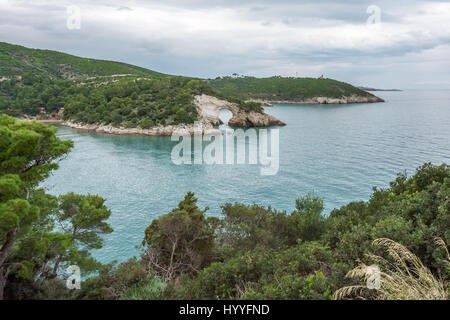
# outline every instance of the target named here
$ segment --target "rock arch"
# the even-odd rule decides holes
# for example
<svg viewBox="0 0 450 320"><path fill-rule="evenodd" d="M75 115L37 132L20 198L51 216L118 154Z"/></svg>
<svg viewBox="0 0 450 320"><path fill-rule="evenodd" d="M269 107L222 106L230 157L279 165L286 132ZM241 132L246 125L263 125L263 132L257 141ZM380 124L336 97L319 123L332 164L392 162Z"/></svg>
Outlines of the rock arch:
<svg viewBox="0 0 450 320"><path fill-rule="evenodd" d="M285 124L273 116L263 113L255 112L247 112L240 108L237 104L216 98L216 97L203 94L195 96L194 103L196 105L199 116L199 120L215 125L219 125L223 123L219 118L219 113L221 109L226 109L232 112L232 116L228 123L231 126L245 127L274 126L283 126Z"/></svg>

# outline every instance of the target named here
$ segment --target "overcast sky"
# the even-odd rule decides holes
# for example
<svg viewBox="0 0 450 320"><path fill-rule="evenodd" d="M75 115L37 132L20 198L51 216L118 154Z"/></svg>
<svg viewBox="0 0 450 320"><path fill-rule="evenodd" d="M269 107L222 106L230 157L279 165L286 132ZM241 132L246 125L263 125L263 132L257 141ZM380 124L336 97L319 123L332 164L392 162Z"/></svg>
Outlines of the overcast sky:
<svg viewBox="0 0 450 320"><path fill-rule="evenodd" d="M351 0L338 4L333 0L279 1L212 0L126 1L90 1L0 0L0 40L35 48L57 50L85 57L122 61L166 73L203 77L215 77L235 73L260 77L273 75L317 77L321 75L355 84L384 88L450 88L450 2L402 0L378 1ZM80 9L80 29L77 28L76 11L66 10L72 4Z"/></svg>

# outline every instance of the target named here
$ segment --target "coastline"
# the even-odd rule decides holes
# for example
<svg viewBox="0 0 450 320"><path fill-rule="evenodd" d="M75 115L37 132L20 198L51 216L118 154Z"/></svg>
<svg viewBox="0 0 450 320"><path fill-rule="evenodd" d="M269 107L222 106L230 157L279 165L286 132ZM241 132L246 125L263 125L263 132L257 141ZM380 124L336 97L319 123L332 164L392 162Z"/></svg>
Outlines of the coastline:
<svg viewBox="0 0 450 320"><path fill-rule="evenodd" d="M133 135L156 136L191 136L197 134L201 131L203 136L211 136L222 135L221 131L215 128L210 123L201 122L201 130L193 124L185 125L186 124L175 125L159 126L148 129L144 129L136 127L131 128L119 127L114 127L110 125L96 124L88 125L69 121L60 122L61 125L71 128L84 131L90 131L98 133L104 133L120 135Z"/></svg>
<svg viewBox="0 0 450 320"><path fill-rule="evenodd" d="M63 123L63 120L55 119L30 119L41 123L52 124L59 124ZM31 120L29 119L19 119L22 120Z"/></svg>
<svg viewBox="0 0 450 320"><path fill-rule="evenodd" d="M246 101L258 102L265 106L271 106L274 104L340 104L363 103L370 103L385 102L384 100L376 96L364 96L353 95L349 96L344 96L340 98L323 97L321 96L300 100L293 101L289 100L276 100L254 99L250 99Z"/></svg>
<svg viewBox="0 0 450 320"><path fill-rule="evenodd" d="M222 124L218 116L219 111L224 108L233 112L233 117L229 120L229 125L239 127L259 127L282 126L286 125L282 121L268 114L261 114L254 112L244 112L238 108L235 104L206 95L200 95L195 97L194 102L199 113L200 128L192 124L186 124L158 126L147 129L136 127L128 128L102 124L86 124L69 121L65 121L58 119L27 119L49 124L56 124L68 127L77 130L120 135L164 136L189 136L198 135L201 130L203 136L215 136L224 134L214 126ZM260 103L264 106L271 106L274 104L339 104L384 102L384 100L376 96L363 96L351 95L353 96L339 98L319 97L296 101L280 100L261 100L257 99L247 100Z"/></svg>

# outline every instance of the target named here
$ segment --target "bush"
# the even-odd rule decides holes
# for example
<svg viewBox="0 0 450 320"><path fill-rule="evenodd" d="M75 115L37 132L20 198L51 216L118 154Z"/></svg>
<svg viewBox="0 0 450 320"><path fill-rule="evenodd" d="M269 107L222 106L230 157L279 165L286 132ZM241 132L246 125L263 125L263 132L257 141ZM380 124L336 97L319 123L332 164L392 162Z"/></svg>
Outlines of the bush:
<svg viewBox="0 0 450 320"><path fill-rule="evenodd" d="M86 297L142 299L329 299L338 288L355 285L355 281L345 277L346 273L360 264L368 265L375 256L383 257L383 247L372 247L373 240L381 238L389 238L389 244L403 243L401 252L406 253L405 257L413 257L407 252L413 252L417 257L402 264L414 271L412 278L397 278L405 280L388 292L372 292L367 298L374 298L379 293L384 297L423 298L444 297L448 292L447 286L450 276L447 247L442 244L450 242L450 167L445 164L438 166L425 164L412 176L401 175L386 189L374 190L368 202L353 202L332 211L328 217L322 215L323 201L312 193L297 199L296 208L291 214L256 205L226 204L222 207L223 219L204 217L205 210L197 208L197 199L189 192L174 210L154 221L146 230L143 244L145 249L143 259L129 261L116 269L112 268L87 281ZM435 296L424 292L411 295L407 294L419 278L422 287L431 289L436 284L440 288ZM423 279L414 275L416 269L420 271ZM436 246L436 238L441 238L441 246Z"/></svg>

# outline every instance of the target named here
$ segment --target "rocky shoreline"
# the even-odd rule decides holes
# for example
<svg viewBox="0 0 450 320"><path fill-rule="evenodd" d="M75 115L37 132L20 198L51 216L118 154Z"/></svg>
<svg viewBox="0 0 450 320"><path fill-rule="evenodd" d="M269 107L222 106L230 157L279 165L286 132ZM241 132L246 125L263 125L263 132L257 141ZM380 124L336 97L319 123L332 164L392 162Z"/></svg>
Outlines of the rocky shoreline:
<svg viewBox="0 0 450 320"><path fill-rule="evenodd" d="M203 136L220 135L223 133L214 127L223 123L219 118L219 113L221 109L227 109L231 111L233 115L228 124L237 127L259 127L282 126L286 124L275 117L264 113L243 111L237 104L216 98L205 94L196 96L193 101L197 109L199 116L199 121L197 125L189 124L158 126L147 129L135 128L115 127L111 125L101 124L91 124L91 125L69 121L51 120L37 120L42 122L57 123L74 129L102 133L122 135L170 136L184 136L198 134L201 130ZM351 95L353 96L339 98L319 97L297 101L273 100L260 100L256 99L252 100L266 106L270 106L274 104L336 104L363 103L384 102L384 100L375 96L363 96Z"/></svg>
<svg viewBox="0 0 450 320"><path fill-rule="evenodd" d="M244 127L258 127L283 126L286 124L275 117L264 113L254 112L247 112L243 110L236 104L210 96L204 94L196 96L193 102L197 109L199 116L199 121L197 125L193 124L184 124L176 125L158 126L147 129L135 128L115 127L111 125L99 124L94 124L90 125L68 121L62 122L61 125L80 130L91 131L99 133L103 133L123 135L169 136L184 136L197 134L201 131L203 136L222 135L222 132L214 127L223 123L219 118L219 111L222 109L228 109L233 113L233 117L228 122L229 126Z"/></svg>
<svg viewBox="0 0 450 320"><path fill-rule="evenodd" d="M201 123L201 126L195 128L194 124L186 125L179 125L157 126L149 129L135 128L115 127L110 125L96 124L88 125L69 121L61 122L61 125L79 130L87 131L91 131L99 133L104 133L122 135L135 135L158 136L183 136L194 135L194 129L196 134L201 130L203 136L214 135L222 135L221 131L215 128L211 124L205 123Z"/></svg>
<svg viewBox="0 0 450 320"><path fill-rule="evenodd" d="M295 101L283 100L274 100L252 99L247 101L259 102L264 106L271 106L274 104L339 104L362 103L367 103L384 102L384 100L376 96L364 96L352 95L350 96L344 96L340 98L322 97L315 97L307 99Z"/></svg>

